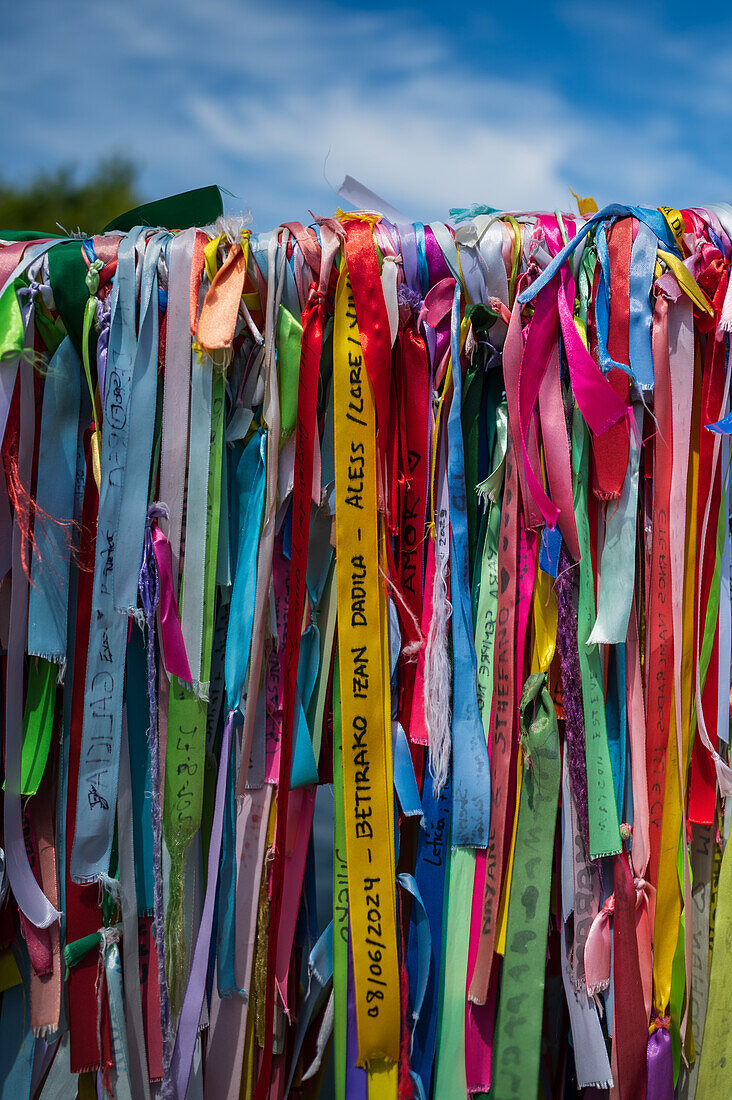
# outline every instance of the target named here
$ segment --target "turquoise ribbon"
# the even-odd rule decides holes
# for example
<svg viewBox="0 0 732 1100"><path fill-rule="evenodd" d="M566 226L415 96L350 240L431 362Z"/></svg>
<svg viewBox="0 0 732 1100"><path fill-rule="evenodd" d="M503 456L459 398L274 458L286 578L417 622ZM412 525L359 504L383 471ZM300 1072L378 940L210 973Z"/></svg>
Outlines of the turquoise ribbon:
<svg viewBox="0 0 732 1100"><path fill-rule="evenodd" d="M238 523L237 554L235 576L231 598L229 624L224 662L227 703L227 711L237 708L245 684L251 647L257 572L257 556L266 482L266 432L258 428L243 451L236 467L232 496L235 500Z"/></svg>
<svg viewBox="0 0 732 1100"><path fill-rule="evenodd" d="M135 879L138 911L140 915L152 915L154 908L154 836L150 808L152 804L152 789L150 769L150 749L148 739L149 717L149 706L147 682L146 648L142 633L138 629L133 628L127 649L126 706L133 812L133 824Z"/></svg>

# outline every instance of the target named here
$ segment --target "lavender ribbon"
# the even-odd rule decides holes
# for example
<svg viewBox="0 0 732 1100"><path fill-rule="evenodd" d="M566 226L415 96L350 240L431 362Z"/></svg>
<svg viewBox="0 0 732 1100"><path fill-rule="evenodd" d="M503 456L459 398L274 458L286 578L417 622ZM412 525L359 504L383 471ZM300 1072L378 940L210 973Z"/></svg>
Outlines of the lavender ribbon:
<svg viewBox="0 0 732 1100"><path fill-rule="evenodd" d="M175 1090L178 1100L185 1098L191 1073L194 1052L206 987L210 945L212 933L222 839L225 796L232 736L236 710L232 709L228 714L224 726L216 787L214 810L209 847L205 898L187 986L179 1021L171 1068Z"/></svg>

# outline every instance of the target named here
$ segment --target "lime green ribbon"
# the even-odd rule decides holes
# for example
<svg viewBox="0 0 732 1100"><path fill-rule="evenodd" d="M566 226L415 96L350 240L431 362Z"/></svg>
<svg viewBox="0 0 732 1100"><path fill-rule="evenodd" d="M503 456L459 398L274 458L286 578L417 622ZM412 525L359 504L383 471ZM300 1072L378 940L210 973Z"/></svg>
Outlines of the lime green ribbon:
<svg viewBox="0 0 732 1100"><path fill-rule="evenodd" d="M22 314L17 296L17 290L25 285L21 280L15 279L5 290L0 299L0 362L18 357L23 351L25 335Z"/></svg>

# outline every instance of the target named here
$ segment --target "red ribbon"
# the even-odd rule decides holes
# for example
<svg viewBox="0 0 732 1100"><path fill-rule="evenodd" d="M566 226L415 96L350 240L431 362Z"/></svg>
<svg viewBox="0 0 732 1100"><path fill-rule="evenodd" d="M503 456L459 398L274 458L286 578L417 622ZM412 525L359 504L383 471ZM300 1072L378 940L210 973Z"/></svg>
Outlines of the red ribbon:
<svg viewBox="0 0 732 1100"><path fill-rule="evenodd" d="M66 830L66 941L71 942L98 931L102 922L98 884L80 885L72 881L69 865L74 836L83 720L87 656L92 606L92 591L95 559L98 494L91 463L91 430L85 435L86 471L79 557L76 630L71 708ZM70 971L67 984L70 1042L70 1067L72 1073L85 1072L100 1065L100 1053L97 1035L99 956L97 952L91 952ZM106 1067L112 1064L113 1059L109 1026L108 1000L102 988L101 1004L102 1008L101 1028L102 1044L101 1063Z"/></svg>
<svg viewBox="0 0 732 1100"><path fill-rule="evenodd" d="M389 403L391 387L391 338L388 315L381 285L381 278L371 224L363 221L351 221L346 224L346 239L345 250L347 267L350 275L365 365L372 388L377 420L377 469L380 480L379 499L383 503L385 462L389 420Z"/></svg>
<svg viewBox="0 0 732 1100"><path fill-rule="evenodd" d="M615 907L613 925L613 977L614 983L613 1052L617 1075L616 1083L619 1100L634 1100L645 1096L646 1086L647 1017L640 971L636 935L636 891L627 856L622 853L614 858Z"/></svg>

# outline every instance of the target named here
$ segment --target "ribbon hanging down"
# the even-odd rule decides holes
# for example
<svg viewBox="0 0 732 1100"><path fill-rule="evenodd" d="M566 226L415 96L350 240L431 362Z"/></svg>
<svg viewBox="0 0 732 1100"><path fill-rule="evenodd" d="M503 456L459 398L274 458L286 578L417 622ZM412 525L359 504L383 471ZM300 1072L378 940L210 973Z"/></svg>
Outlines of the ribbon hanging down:
<svg viewBox="0 0 732 1100"><path fill-rule="evenodd" d="M223 217L222 193L212 187L139 208L92 238L46 238L0 230L0 672L3 694L3 825L0 837L0 1096L117 1095L400 1099L574 1095L593 1086L626 1097L724 1095L729 1042L725 963L730 931L730 589L729 476L732 205L677 210L580 201L580 213L456 209L448 222L413 223L350 180L347 195L377 207L256 232L242 219Z"/></svg>

